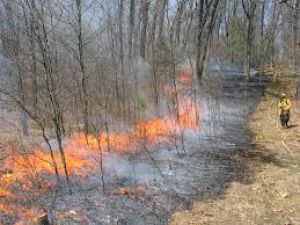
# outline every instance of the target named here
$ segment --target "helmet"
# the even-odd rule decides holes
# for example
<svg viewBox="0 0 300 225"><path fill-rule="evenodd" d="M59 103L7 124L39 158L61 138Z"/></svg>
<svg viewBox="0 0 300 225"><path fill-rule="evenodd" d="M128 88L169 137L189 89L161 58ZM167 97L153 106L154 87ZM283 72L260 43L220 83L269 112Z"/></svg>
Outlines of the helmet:
<svg viewBox="0 0 300 225"><path fill-rule="evenodd" d="M285 92L284 94L283 92L280 97L283 98L287 97L286 96Z"/></svg>

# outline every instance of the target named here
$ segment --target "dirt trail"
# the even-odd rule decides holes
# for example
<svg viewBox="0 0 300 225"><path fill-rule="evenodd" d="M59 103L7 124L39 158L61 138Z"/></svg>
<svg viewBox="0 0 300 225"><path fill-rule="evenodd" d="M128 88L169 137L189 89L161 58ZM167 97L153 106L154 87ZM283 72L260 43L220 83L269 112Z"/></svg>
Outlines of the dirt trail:
<svg viewBox="0 0 300 225"><path fill-rule="evenodd" d="M294 96L295 92L295 77L284 76L279 79L278 83L274 82L268 87L265 95L257 106L254 113L249 122L249 127L252 133L251 149L248 154L243 153L235 154L234 158L247 166L249 173L253 174L248 183L233 182L224 195L220 196L213 200L201 201L194 204L189 211L183 211L175 213L172 220L171 225L197 225L212 224L217 225L221 224L242 225L261 225L265 224L274 225L289 224L296 225L300 224L300 134L300 102L292 98L293 106L293 112L289 129L282 130L279 126L276 105L277 107L278 94L284 91L289 96Z"/></svg>

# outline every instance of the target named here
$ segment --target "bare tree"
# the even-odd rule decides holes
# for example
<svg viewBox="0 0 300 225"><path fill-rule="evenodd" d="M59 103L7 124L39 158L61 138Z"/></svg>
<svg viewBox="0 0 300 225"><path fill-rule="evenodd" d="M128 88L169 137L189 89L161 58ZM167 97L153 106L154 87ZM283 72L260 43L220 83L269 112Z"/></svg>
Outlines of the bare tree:
<svg viewBox="0 0 300 225"><path fill-rule="evenodd" d="M81 101L83 105L83 114L85 129L85 133L88 134L89 132L89 110L88 89L88 79L86 71L85 61L84 52L84 45L82 29L82 18L83 14L82 3L83 5L82 0L75 0L76 4L76 10L77 14L75 18L76 18L76 27L75 31L77 36L78 50L78 58L80 67L81 79Z"/></svg>
<svg viewBox="0 0 300 225"><path fill-rule="evenodd" d="M244 12L246 16L248 22L247 31L247 45L246 49L245 66L245 72L248 79L250 79L250 74L251 60L253 48L254 32L255 26L254 24L255 20L255 16L257 4L256 1L253 1L247 0L247 2L245 3L246 0L242 0L242 4Z"/></svg>
<svg viewBox="0 0 300 225"><path fill-rule="evenodd" d="M129 58L133 57L132 56L133 40L134 29L135 25L135 0L130 0L130 5L129 22L129 31L128 40L129 52L128 50Z"/></svg>
<svg viewBox="0 0 300 225"><path fill-rule="evenodd" d="M7 1L8 0L3 0L2 3L4 7L3 15L6 21L6 26L1 28L4 30L8 30L1 37L2 43L5 51L5 55L11 60L13 61L13 65L15 68L17 83L17 90L20 100L25 104L24 81L24 72L21 59L21 44L22 39L19 30L21 29L21 25L17 18L18 10L16 7L15 2ZM28 128L27 115L25 111L21 110L20 120L20 124L24 135L28 137Z"/></svg>
<svg viewBox="0 0 300 225"><path fill-rule="evenodd" d="M179 43L180 43L182 21L182 17L185 9L186 3L187 5L188 0L183 0L178 3L177 11L175 16L176 28L175 27L176 31L176 42Z"/></svg>
<svg viewBox="0 0 300 225"><path fill-rule="evenodd" d="M166 10L169 0L162 0L161 9L160 7L159 22L159 40L161 41L163 40L164 30L164 26L165 20Z"/></svg>
<svg viewBox="0 0 300 225"><path fill-rule="evenodd" d="M151 1L147 0L142 0L142 29L141 33L140 48L140 56L143 58L147 57L146 56L146 51L147 35L148 19L149 17L148 12L149 14L149 9Z"/></svg>
<svg viewBox="0 0 300 225"><path fill-rule="evenodd" d="M51 173L59 185L66 183L72 193L71 182L73 178L70 174L72 164L68 160L69 152L62 143L74 133L85 133L88 147L94 147L99 150L94 157L99 166L103 188L106 184L104 178L105 168L103 164L105 150L113 151L114 145L112 132L131 130L136 135L135 125L155 115L165 118L163 113L171 113L180 124L181 91L185 77L181 80L177 79L178 68L185 64L188 59L192 68L195 58L195 74L201 85L207 62L215 58L244 65L246 75L250 79L250 67L254 65L260 66L269 63L273 65L282 60L294 63L296 73L299 56L299 12L300 0L275 1L257 0L120 0L0 0L1 25L0 23L1 54L10 59L13 68L3 80L0 72L0 98L2 106L21 115L21 126L25 135L30 129L30 138L40 145L40 140L46 144L47 163L51 164ZM192 93L193 97L197 98L196 90L183 91L182 95ZM184 152L184 130L180 129L182 147ZM176 149L179 142L174 134ZM33 153L34 149L28 148L28 154ZM88 143L91 137L95 142ZM107 142L104 148L103 137ZM37 174L38 180L43 177ZM214 85L215 89L221 88Z"/></svg>
<svg viewBox="0 0 300 225"><path fill-rule="evenodd" d="M264 28L265 19L265 15L266 1L264 0L262 1L261 14L261 29L260 36L261 34L261 39L263 39L264 35L264 30L265 26Z"/></svg>
<svg viewBox="0 0 300 225"><path fill-rule="evenodd" d="M218 11L218 7L220 2L219 0L210 0L212 1L199 0L197 3L198 25L197 23L198 30L197 28L197 40L196 71L198 80L201 84L202 80L203 74L206 60L209 41L213 33Z"/></svg>
<svg viewBox="0 0 300 225"><path fill-rule="evenodd" d="M47 29L47 25L45 21L45 13L47 5L43 3L38 3L34 0L30 1L32 2L27 2L27 7L30 14L34 19L35 29L35 35L37 43L41 57L41 65L44 71L43 76L45 83L46 95L49 102L45 103L46 108L48 108L47 106L49 103L49 108L51 112L51 119L52 125L55 131L55 134L58 145L59 151L61 157L61 161L63 165L64 172L69 189L70 193L72 193L70 183L69 175L67 167L67 163L64 150L62 143L63 132L62 131L63 124L62 123L62 107L61 107L58 94L59 94L59 82L57 70L55 67L54 58L51 48L49 37L49 30Z"/></svg>
<svg viewBox="0 0 300 225"><path fill-rule="evenodd" d="M296 0L294 1L293 16L293 23L292 27L293 35L293 43L292 47L293 51L293 66L295 71L296 63L299 59L299 56L300 58L298 47L299 49L299 43L298 39L299 35L299 28L300 24L299 20L300 16L300 0Z"/></svg>

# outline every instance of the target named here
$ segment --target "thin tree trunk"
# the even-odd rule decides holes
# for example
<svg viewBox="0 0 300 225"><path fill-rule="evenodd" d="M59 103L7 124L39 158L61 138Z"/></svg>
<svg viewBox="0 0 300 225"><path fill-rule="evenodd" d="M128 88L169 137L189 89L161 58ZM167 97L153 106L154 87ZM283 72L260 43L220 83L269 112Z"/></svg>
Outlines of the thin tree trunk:
<svg viewBox="0 0 300 225"><path fill-rule="evenodd" d="M110 32L110 44L111 60L113 65L115 80L115 88L117 103L118 111L120 115L121 111L120 96L119 85L119 77L118 72L117 55L116 57L117 53L115 51L116 47L114 33L111 16L109 14Z"/></svg>
<svg viewBox="0 0 300 225"><path fill-rule="evenodd" d="M148 16L149 9L150 3L150 1L148 0L142 0L142 24L143 22L141 35L140 48L140 56L145 59L146 55L146 50L147 34Z"/></svg>
<svg viewBox="0 0 300 225"><path fill-rule="evenodd" d="M133 40L133 36L135 23L135 0L130 0L130 6L129 23L129 32L128 37L129 53L129 57L131 60L132 56Z"/></svg>
<svg viewBox="0 0 300 225"><path fill-rule="evenodd" d="M54 71L52 59L51 49L49 43L48 36L48 32L45 24L43 11L45 6L41 5L42 9L38 10L34 3L31 6L31 15L33 16L37 15L39 17L34 20L39 22L36 33L37 43L39 47L42 57L41 61L45 71L44 72L45 90L46 88L47 97L49 98L52 117L53 124L56 132L56 136L59 147L60 157L61 155L61 161L65 175L70 194L72 193L67 166L67 164L62 143L61 120L61 112L60 105L58 99L58 93L57 89L58 84L55 81L53 76Z"/></svg>
<svg viewBox="0 0 300 225"><path fill-rule="evenodd" d="M247 34L246 52L245 63L245 72L248 80L249 79L250 79L250 72L252 53L253 42L254 28L254 22L256 7L256 1L257 0L248 2L248 6L246 6L244 0L242 0L242 5L243 9L248 21Z"/></svg>
<svg viewBox="0 0 300 225"><path fill-rule="evenodd" d="M159 39L160 41L163 40L164 31L164 27L165 19L166 8L168 4L169 0L162 0L161 11L160 10L159 21Z"/></svg>
<svg viewBox="0 0 300 225"><path fill-rule="evenodd" d="M261 36L261 40L263 40L264 36L264 27L265 13L265 8L266 2L267 1L263 0L262 4L261 19L261 30L260 34Z"/></svg>
<svg viewBox="0 0 300 225"><path fill-rule="evenodd" d="M22 102L24 105L25 103L25 96L24 89L23 74L20 57L21 46L21 42L20 33L17 31L21 28L20 27L19 21L16 20L17 16L15 11L14 10L14 2L10 1L5 1L3 5L5 10L7 19L9 32L9 36L4 40L3 44L6 51L7 56L13 60L16 68L17 82L17 90L19 98ZM20 125L22 132L24 136L28 136L28 124L27 113L23 110L21 110L20 117Z"/></svg>
<svg viewBox="0 0 300 225"><path fill-rule="evenodd" d="M298 39L299 25L300 1L300 0L295 0L295 3L293 11L293 22L292 26L293 36L292 44L293 58L293 66L294 72L296 69L296 65L298 60Z"/></svg>
<svg viewBox="0 0 300 225"><path fill-rule="evenodd" d="M149 45L152 49L152 51L154 46L156 36L157 24L157 19L159 14L160 6L161 1L159 0L157 0L154 7L154 13L152 21L151 34L149 40Z"/></svg>
<svg viewBox="0 0 300 225"><path fill-rule="evenodd" d="M199 5L197 8L199 7L198 12L198 21L197 28L198 26L197 37L197 49L196 64L196 68L197 78L200 83L202 82L202 77L204 69L203 60L202 62L203 57L201 57L202 51L202 42L203 38L202 38L204 30L204 24L203 19L204 21L204 0L200 0Z"/></svg>
<svg viewBox="0 0 300 225"><path fill-rule="evenodd" d="M79 62L80 66L81 82L81 99L83 106L83 116L84 122L85 132L86 136L89 132L89 107L88 94L87 79L86 68L84 60L84 48L83 44L82 25L82 0L76 0L77 18L76 16L77 22L77 36L78 42Z"/></svg>
<svg viewBox="0 0 300 225"><path fill-rule="evenodd" d="M52 147L50 143L49 139L46 135L45 131L45 127L43 125L42 130L42 134L43 138L48 146L49 148L51 157L52 165L54 168L54 169L56 176L57 180L57 184L60 184L60 178L58 169L56 160L55 159Z"/></svg>
<svg viewBox="0 0 300 225"><path fill-rule="evenodd" d="M187 2L187 0L182 0L177 4L179 4L177 10L176 17L175 15L176 31L176 43L180 43L181 32L182 18L183 13Z"/></svg>
<svg viewBox="0 0 300 225"><path fill-rule="evenodd" d="M126 119L126 107L125 102L126 96L125 79L124 60L124 35L123 26L124 8L124 0L120 0L119 2L118 9L118 20L119 38L119 54L120 70L122 85L122 102L123 112L124 122Z"/></svg>
<svg viewBox="0 0 300 225"><path fill-rule="evenodd" d="M198 81L201 85L206 60L209 42L212 36L213 31L215 26L217 10L219 5L220 0L216 0L209 5L208 6L207 4L205 8L205 1L204 0L200 0L200 2L198 14L198 25L197 46L196 67L196 72ZM207 23L208 19L209 21L207 25Z"/></svg>
<svg viewBox="0 0 300 225"><path fill-rule="evenodd" d="M32 20L30 23L30 43L31 61L31 78L32 86L31 99L34 112L35 116L37 115L38 93L37 73L37 63L35 49L34 30L34 23Z"/></svg>
<svg viewBox="0 0 300 225"><path fill-rule="evenodd" d="M195 3L191 2L190 1L189 6L190 18L188 23L185 35L185 38L183 40L183 48L186 49L186 47L190 38L192 24L194 20L193 4Z"/></svg>
<svg viewBox="0 0 300 225"><path fill-rule="evenodd" d="M278 3L276 2L274 2L273 5L272 16L271 27L271 31L272 31L270 35L271 39L269 45L270 45L271 57L271 66L272 68L274 63L275 49L275 32L277 31L279 18L280 18L280 12L281 11L277 10Z"/></svg>
<svg viewBox="0 0 300 225"><path fill-rule="evenodd" d="M297 63L299 59L299 45L298 38L299 26L300 20L299 22L300 12L300 0L296 0L293 15L293 63L294 73L296 73L296 66L300 64L297 64ZM300 80L298 77L297 88L297 92L296 94L299 99L300 97Z"/></svg>
<svg viewBox="0 0 300 225"><path fill-rule="evenodd" d="M58 141L58 146L60 154L62 161L62 163L64 170L69 191L70 194L72 194L71 182L70 181L67 167L67 163L66 159L65 154L62 143L62 136L60 120L60 116L58 113L57 118L54 119L56 133L57 143Z"/></svg>
<svg viewBox="0 0 300 225"><path fill-rule="evenodd" d="M24 90L24 86L21 68L19 65L19 60L17 59L18 83L18 94L20 99L23 104L25 104L25 97ZM22 109L20 116L20 123L22 130L22 132L24 136L28 136L28 118L27 113L23 110ZM18 56L16 57L18 58Z"/></svg>

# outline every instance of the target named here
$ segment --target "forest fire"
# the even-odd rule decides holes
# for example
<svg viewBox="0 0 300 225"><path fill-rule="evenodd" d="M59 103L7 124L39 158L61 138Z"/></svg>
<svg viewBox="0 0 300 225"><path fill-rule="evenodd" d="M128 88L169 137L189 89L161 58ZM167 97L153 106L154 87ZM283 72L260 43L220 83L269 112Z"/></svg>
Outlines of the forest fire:
<svg viewBox="0 0 300 225"><path fill-rule="evenodd" d="M178 102L177 113L167 115L164 117L151 119L139 122L130 132L112 133L102 133L98 135L90 135L76 134L66 140L64 144L64 149L68 172L70 176L75 176L82 181L92 174L99 170L100 163L98 159L100 154L104 155L123 154L141 151L144 149L151 149L156 145L162 143L168 144L173 136L178 134L179 129L195 130L199 128L199 121L200 107L198 103L191 98L178 93ZM64 170L59 151L55 150L52 157L48 151L41 148L37 148L31 153L22 154L18 153L10 154L4 161L3 166L8 172L0 174L0 198L4 200L0 205L0 213L7 216L16 215L22 219L31 218L35 215L39 215L39 210L31 209L28 211L26 201L33 198L37 199L55 187L55 171L53 162L56 162L58 174L63 174ZM145 194L145 189L140 187L131 189L123 188L118 188L117 193L123 195ZM182 85L186 85L192 74L187 72L179 75L183 81Z"/></svg>
<svg viewBox="0 0 300 225"><path fill-rule="evenodd" d="M291 175L285 191L290 196L300 191L295 189L293 183L296 163L297 138L299 118L300 75L300 0L241 0L139 0L94 0L0 0L0 225L17 224L21 225L62 224L128 224L132 225L149 224L157 225L173 223L184 224L194 221L201 223L197 216L208 220L200 211L212 202L226 202L226 221L232 219L228 211L242 215L241 222L233 218L236 225L250 223L250 218L259 224L261 215L266 214L260 221L267 223L266 216L274 225L273 210L279 224L294 223L294 218L300 217L291 211L299 211L294 197L283 199L283 205L264 204L266 213L260 210L253 210L253 204L243 204L251 210L246 219L243 213L237 213L226 200L233 185L241 183L243 189L250 189L248 180L256 176L257 170L251 166L277 170L275 160L286 165L294 171L282 169L285 174ZM280 118L275 102L280 100L278 94L284 92L293 102L290 126L283 130L273 129ZM264 160L252 160L253 153L259 159L277 152L269 167ZM253 196L267 198L264 184ZM263 151L268 148L275 138L275 132L279 141L271 152ZM209 220L222 221L221 215L215 211ZM291 110L280 110L286 121ZM279 180L277 174L271 180ZM278 195L274 189L271 194ZM264 112L270 112L266 118Z"/></svg>

